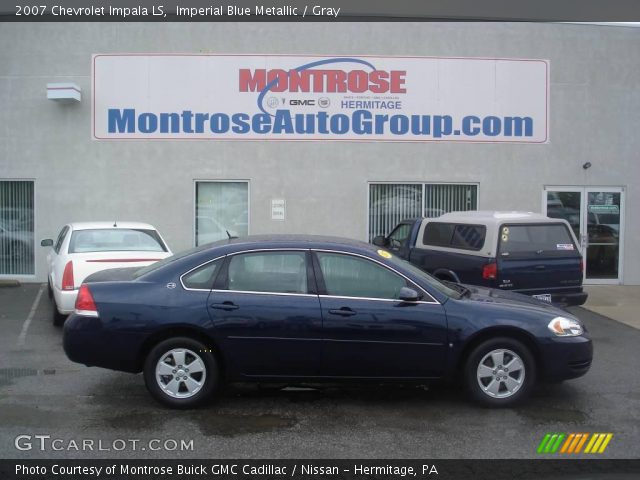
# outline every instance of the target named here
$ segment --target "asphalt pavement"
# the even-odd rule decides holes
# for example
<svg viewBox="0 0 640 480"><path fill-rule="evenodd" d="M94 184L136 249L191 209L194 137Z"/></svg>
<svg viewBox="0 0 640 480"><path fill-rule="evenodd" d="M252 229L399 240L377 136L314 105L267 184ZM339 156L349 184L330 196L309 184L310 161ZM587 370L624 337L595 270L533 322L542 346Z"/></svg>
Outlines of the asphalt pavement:
<svg viewBox="0 0 640 480"><path fill-rule="evenodd" d="M539 458L536 449L546 433L613 432L613 438L601 458L640 458L640 331L579 307L570 310L586 323L594 341L595 355L593 366L586 376L560 384L539 386L526 404L510 410L488 410L472 404L462 392L453 388L381 387L335 387L318 390L293 388L279 389L244 386L228 388L222 397L208 407L193 411L170 411L155 403L145 389L142 376L87 367L69 362L62 349L62 330L51 325L52 308L42 285L32 284L0 289L0 458L433 458ZM596 458L581 453L579 458Z"/></svg>

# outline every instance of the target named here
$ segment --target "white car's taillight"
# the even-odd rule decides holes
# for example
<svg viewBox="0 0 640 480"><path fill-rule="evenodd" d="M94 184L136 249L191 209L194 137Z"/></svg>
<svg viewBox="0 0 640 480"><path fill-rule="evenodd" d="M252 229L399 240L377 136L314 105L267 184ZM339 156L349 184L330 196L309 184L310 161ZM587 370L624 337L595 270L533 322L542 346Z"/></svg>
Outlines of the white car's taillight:
<svg viewBox="0 0 640 480"><path fill-rule="evenodd" d="M62 287L61 285L62 290L73 290L74 288L73 261L68 261L64 269L62 280Z"/></svg>

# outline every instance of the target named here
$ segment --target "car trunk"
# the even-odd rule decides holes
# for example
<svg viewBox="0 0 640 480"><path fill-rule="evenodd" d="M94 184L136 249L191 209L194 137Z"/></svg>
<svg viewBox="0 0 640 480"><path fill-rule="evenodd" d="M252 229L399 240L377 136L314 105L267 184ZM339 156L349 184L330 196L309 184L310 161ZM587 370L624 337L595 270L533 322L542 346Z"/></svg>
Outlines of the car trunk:
<svg viewBox="0 0 640 480"><path fill-rule="evenodd" d="M583 276L582 259L569 228L563 223L543 224L517 224L501 226L497 257L498 273L497 284L501 289L519 290L534 294L538 293L542 294L563 289L580 289Z"/></svg>
<svg viewBox="0 0 640 480"><path fill-rule="evenodd" d="M153 252L129 251L115 252L111 251L109 252L97 252L75 253L73 256L73 267L75 288L79 288L80 286L88 276L107 269L138 269L149 265L170 255L168 252Z"/></svg>

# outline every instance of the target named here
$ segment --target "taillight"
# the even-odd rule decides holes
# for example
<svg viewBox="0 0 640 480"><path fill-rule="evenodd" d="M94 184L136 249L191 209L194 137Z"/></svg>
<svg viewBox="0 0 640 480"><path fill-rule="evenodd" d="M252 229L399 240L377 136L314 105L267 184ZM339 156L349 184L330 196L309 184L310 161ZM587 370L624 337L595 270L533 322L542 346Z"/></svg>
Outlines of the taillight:
<svg viewBox="0 0 640 480"><path fill-rule="evenodd" d="M497 263L491 263L483 266L482 275L483 279L488 280L496 279L497 277Z"/></svg>
<svg viewBox="0 0 640 480"><path fill-rule="evenodd" d="M580 263L580 273L583 274L584 272L584 260L585 259L581 258Z"/></svg>
<svg viewBox="0 0 640 480"><path fill-rule="evenodd" d="M62 282L62 290L74 290L74 285L73 264L70 260L66 265L63 273Z"/></svg>
<svg viewBox="0 0 640 480"><path fill-rule="evenodd" d="M94 300L90 290L87 284L82 284L78 292L76 300L75 309L76 313L83 315L98 316L97 308Z"/></svg>

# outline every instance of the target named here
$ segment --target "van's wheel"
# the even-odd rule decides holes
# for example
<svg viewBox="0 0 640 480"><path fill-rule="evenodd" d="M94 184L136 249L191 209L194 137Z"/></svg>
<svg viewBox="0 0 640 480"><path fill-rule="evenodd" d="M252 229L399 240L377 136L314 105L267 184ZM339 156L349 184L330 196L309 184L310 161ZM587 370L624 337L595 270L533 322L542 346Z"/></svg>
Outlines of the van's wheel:
<svg viewBox="0 0 640 480"><path fill-rule="evenodd" d="M205 345L198 341L187 337L177 337L162 341L153 348L146 357L144 368L144 376L146 387L154 398L161 403L171 408L185 409L200 406L210 398L219 385L219 368L210 346Z"/></svg>
<svg viewBox="0 0 640 480"><path fill-rule="evenodd" d="M536 371L535 362L531 353L527 347L517 340L505 337L486 340L473 350L466 361L465 370L465 383L468 390L474 399L483 405L489 407L504 407L511 406L525 399L529 394L535 382Z"/></svg>

